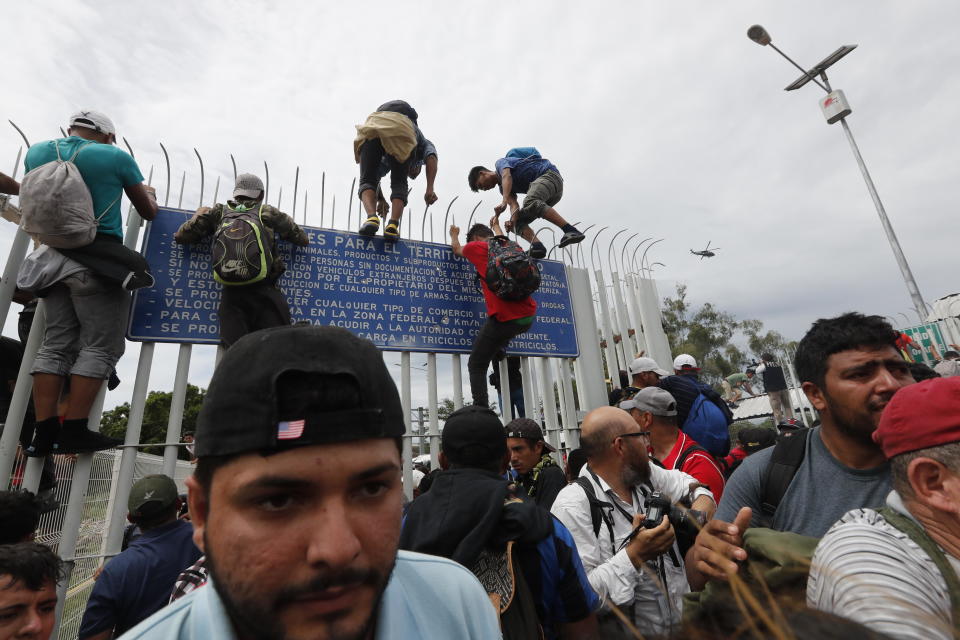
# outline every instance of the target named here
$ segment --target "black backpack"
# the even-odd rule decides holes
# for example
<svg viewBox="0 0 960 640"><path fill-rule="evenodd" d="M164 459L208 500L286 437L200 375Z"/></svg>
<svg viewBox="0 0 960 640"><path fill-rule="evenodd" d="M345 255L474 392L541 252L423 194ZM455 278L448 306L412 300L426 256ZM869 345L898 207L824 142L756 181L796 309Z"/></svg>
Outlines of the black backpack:
<svg viewBox="0 0 960 640"><path fill-rule="evenodd" d="M485 280L489 290L502 299L510 301L524 300L539 288L541 281L541 273L536 261L515 242L504 236L494 236L488 240L488 256Z"/></svg>
<svg viewBox="0 0 960 640"><path fill-rule="evenodd" d="M272 232L267 229L262 219L263 204L257 208L247 209L243 207L234 209L228 205L223 205L220 224L214 233L211 253L215 280L223 285L249 285L265 280L268 276L273 265L273 257L274 253Z"/></svg>
<svg viewBox="0 0 960 640"><path fill-rule="evenodd" d="M764 472L762 484L763 490L761 505L761 515L763 526L772 527L773 517L782 499L805 457L806 445L811 429L805 428L799 430L784 432L774 447L771 458Z"/></svg>

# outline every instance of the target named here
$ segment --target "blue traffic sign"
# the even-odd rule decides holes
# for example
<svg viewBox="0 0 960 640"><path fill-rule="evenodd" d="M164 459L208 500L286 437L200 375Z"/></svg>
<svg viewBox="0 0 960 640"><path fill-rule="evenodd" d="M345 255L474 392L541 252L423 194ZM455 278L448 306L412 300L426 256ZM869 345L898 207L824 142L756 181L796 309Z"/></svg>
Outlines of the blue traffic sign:
<svg viewBox="0 0 960 640"><path fill-rule="evenodd" d="M385 242L381 237L367 238L354 233L305 227L311 243L305 248L278 241L279 252L288 268L278 284L286 296L294 320L343 327L387 350L444 353L470 353L475 335L486 320L485 307L473 265L454 255L447 245L416 241ZM162 207L145 235L142 248L156 279L155 287L134 292L127 337L133 341L214 344L219 343L218 311L221 287L213 278L208 240L195 245L178 245L173 234L192 212ZM538 303L537 321L529 331L513 340L509 352L518 355L560 357L575 357L579 354L572 310L563 263L541 260L542 285L534 297Z"/></svg>

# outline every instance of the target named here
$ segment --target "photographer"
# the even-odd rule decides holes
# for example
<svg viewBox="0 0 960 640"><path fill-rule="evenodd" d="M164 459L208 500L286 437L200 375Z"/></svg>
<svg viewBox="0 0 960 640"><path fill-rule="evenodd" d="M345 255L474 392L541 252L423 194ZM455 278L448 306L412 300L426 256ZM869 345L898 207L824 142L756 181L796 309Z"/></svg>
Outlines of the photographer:
<svg viewBox="0 0 960 640"><path fill-rule="evenodd" d="M651 499L657 492L664 499L657 511L667 511L663 506L686 500L694 510L703 512L708 519L716 508L712 494L688 474L651 464L648 454L649 432L640 430L627 412L618 408L602 407L589 412L582 423L581 446L589 459L576 482L562 489L550 510L572 533L592 587L605 602L614 604L626 614L644 636L668 635L680 619L682 595L689 590L685 577L683 561L676 544L674 529L669 518L663 517L652 529L642 526L652 505ZM602 637L615 637L620 623L609 614L601 623ZM680 509L671 509L675 519L683 513Z"/></svg>

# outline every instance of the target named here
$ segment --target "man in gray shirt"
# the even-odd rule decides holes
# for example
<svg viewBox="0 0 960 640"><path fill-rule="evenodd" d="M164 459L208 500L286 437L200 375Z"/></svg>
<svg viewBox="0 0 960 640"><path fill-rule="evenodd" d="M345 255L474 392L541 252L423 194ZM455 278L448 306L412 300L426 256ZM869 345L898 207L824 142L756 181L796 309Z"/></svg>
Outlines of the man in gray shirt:
<svg viewBox="0 0 960 640"><path fill-rule="evenodd" d="M748 558L743 546L743 532L750 526L763 526L814 537L822 536L837 519L853 508L880 506L890 489L889 467L879 446L871 440L882 411L897 390L913 381L906 363L895 346L896 332L881 317L848 313L835 318L818 320L799 343L795 363L805 394L820 414L821 426L806 432L804 456L775 509L764 512L765 480L776 446L749 456L729 480L714 519L705 526L685 558L691 588L700 589L708 579L726 580L739 569L737 563Z"/></svg>

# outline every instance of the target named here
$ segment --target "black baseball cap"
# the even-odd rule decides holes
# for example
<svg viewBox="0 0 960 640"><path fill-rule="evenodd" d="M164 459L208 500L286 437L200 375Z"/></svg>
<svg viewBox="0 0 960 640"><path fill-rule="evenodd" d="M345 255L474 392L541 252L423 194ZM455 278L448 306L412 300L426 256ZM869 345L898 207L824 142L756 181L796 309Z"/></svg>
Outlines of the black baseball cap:
<svg viewBox="0 0 960 640"><path fill-rule="evenodd" d="M745 427L738 432L737 438L745 451L750 454L776 444L777 435L776 431L767 427L757 426L752 427Z"/></svg>
<svg viewBox="0 0 960 640"><path fill-rule="evenodd" d="M482 465L503 457L507 452L506 437L504 429L499 417L489 408L472 405L468 405L452 413L447 419L441 434L441 448L446 458L453 463L467 465Z"/></svg>
<svg viewBox="0 0 960 640"><path fill-rule="evenodd" d="M544 450L548 452L553 452L557 450L545 440L541 427L537 422L529 418L517 418L508 423L505 428L507 438L524 438L535 442L539 441L544 443Z"/></svg>
<svg viewBox="0 0 960 640"><path fill-rule="evenodd" d="M372 343L338 327L293 325L262 330L244 336L227 351L215 371L198 417L196 432L196 457L232 455L251 452L268 453L298 447L379 438L400 438L405 432L404 417L398 392L379 351ZM338 389L355 387L355 393L332 392L324 383L338 381Z"/></svg>

